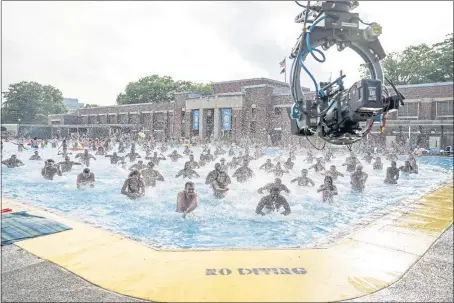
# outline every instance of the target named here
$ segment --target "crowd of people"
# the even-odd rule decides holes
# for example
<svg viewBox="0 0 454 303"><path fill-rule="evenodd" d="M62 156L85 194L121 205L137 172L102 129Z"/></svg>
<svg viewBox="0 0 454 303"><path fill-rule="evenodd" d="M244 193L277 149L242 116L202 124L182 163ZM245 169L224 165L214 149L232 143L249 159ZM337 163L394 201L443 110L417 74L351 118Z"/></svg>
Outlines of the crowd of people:
<svg viewBox="0 0 454 303"><path fill-rule="evenodd" d="M61 156L64 160L45 159L41 174L44 179L51 180L72 170L73 166L82 166L82 172L77 175L76 184L78 189L94 187L96 182L95 173L90 170L91 163L99 157L109 158L111 164L131 171L121 187L121 194L133 200L144 196L146 188L158 186L159 182L164 182L165 178L157 169L161 161L169 161L178 165L180 159L186 158L183 168L173 177L186 179L201 178L197 170L208 165L214 164L213 169L205 177L205 184L212 189L214 197L221 199L227 196L232 179L239 183L247 183L257 174L272 174L275 181L258 188L258 194L268 193L258 203L256 210L257 215L265 215L275 211L288 216L291 212L290 205L281 193L290 191L281 178L286 174L295 176L289 183L296 182L299 187L315 187L316 183L309 177L309 172L323 176L323 184L319 185L316 191L321 194L321 201L331 203L338 194L338 190L335 184L339 178L345 178L348 173L352 192L362 193L365 189L369 174L363 171L364 165L370 165L375 170L379 171L383 170L382 156L391 164L386 168L384 184L397 184L400 174L411 174L418 173L418 165L413 153L407 151L407 158L401 167L397 165L398 158L395 151L391 150L379 154L376 150L365 149L361 152L363 164L359 159L357 154L352 150L342 165L346 172L339 172L334 164L329 165L330 159L341 156L329 147L323 150L323 157L315 157L311 149L293 145L286 153L284 162L282 156L272 159L266 156L263 145L246 145L239 149L232 144L228 146L220 144L207 144L199 146L202 150L197 162L192 149L193 145L187 144L182 154L177 151L181 145L174 141L157 144L151 136L142 137L127 135L122 135L102 140L98 139L80 138L43 140L36 138L27 140L23 138L8 140L10 144L15 144L19 153L29 148L35 151L28 161L43 161L39 153L40 148L49 147L58 151L56 156ZM187 180L182 191L177 194L176 211L182 213L183 218L197 208L199 198L193 182ZM14 153L10 158L2 160L2 164L10 168L24 166L23 162ZM294 171L296 152L305 155L304 161L307 166L298 173ZM260 161L257 172L249 167L250 161ZM171 148L173 151L165 155ZM138 151L140 146L142 156Z"/></svg>

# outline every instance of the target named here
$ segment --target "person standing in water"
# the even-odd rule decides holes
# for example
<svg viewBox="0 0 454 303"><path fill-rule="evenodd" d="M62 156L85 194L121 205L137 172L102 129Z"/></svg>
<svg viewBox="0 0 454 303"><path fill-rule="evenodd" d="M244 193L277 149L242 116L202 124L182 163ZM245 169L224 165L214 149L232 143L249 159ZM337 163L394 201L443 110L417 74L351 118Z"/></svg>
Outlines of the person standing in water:
<svg viewBox="0 0 454 303"><path fill-rule="evenodd" d="M275 181L271 183L269 183L264 186L260 188L259 188L257 192L260 194L263 194L263 190L269 191L272 187L273 188L277 187L280 191L284 191L288 193L290 193L290 191L287 186L283 184L281 179L279 178L275 178Z"/></svg>
<svg viewBox="0 0 454 303"><path fill-rule="evenodd" d="M56 165L59 165L61 171L63 172L67 172L71 171L73 165L82 165L82 164L77 162L71 161L69 156L67 156L66 155L65 160L66 161L60 162Z"/></svg>
<svg viewBox="0 0 454 303"><path fill-rule="evenodd" d="M147 168L143 169L141 172L142 175L144 180L145 186L149 186L154 187L156 186L156 181L164 181L164 177L156 170L154 170L154 163L150 161L148 164Z"/></svg>
<svg viewBox="0 0 454 303"><path fill-rule="evenodd" d="M233 178L237 178L237 182L242 183L243 183L254 177L254 174L252 170L248 167L249 163L249 161L245 160L244 159L243 166L237 169L232 176Z"/></svg>
<svg viewBox="0 0 454 303"><path fill-rule="evenodd" d="M183 175L183 178L187 178L191 179L193 177L200 177L200 175L194 170L190 168L190 166L189 162L186 162L183 170L180 170L178 174L174 177L177 178Z"/></svg>
<svg viewBox="0 0 454 303"><path fill-rule="evenodd" d="M135 170L130 173L128 177L125 181L121 190L121 194L125 195L132 199L135 199L144 196L145 192L145 185L143 181L140 177L140 175L139 171Z"/></svg>
<svg viewBox="0 0 454 303"><path fill-rule="evenodd" d="M34 151L34 153L30 158L29 160L42 160L41 156L39 155L38 151Z"/></svg>
<svg viewBox="0 0 454 303"><path fill-rule="evenodd" d="M337 172L336 167L335 165L331 165L330 168L330 170L322 172L322 175L329 176L335 181L336 179L337 181L338 176L344 177L344 175L338 171Z"/></svg>
<svg viewBox="0 0 454 303"><path fill-rule="evenodd" d="M301 172L301 176L294 179L290 181L292 183L297 181L298 182L298 186L303 186L305 187L309 185L310 184L313 186L315 186L315 184L312 179L311 179L307 177L308 173L308 170L306 169L302 169Z"/></svg>
<svg viewBox="0 0 454 303"><path fill-rule="evenodd" d="M381 158L379 157L377 157L375 162L373 164L373 170L383 170L383 165L381 161Z"/></svg>
<svg viewBox="0 0 454 303"><path fill-rule="evenodd" d="M267 159L265 163L260 166L259 169L262 169L266 171L267 172L271 171L274 167L274 165L271 161L271 159Z"/></svg>
<svg viewBox="0 0 454 303"><path fill-rule="evenodd" d="M195 193L194 183L192 182L186 182L184 190L178 193L177 198L177 203L176 212L183 213L182 217L185 218L188 213L190 213L196 209L198 205L198 195L196 191Z"/></svg>
<svg viewBox="0 0 454 303"><path fill-rule="evenodd" d="M385 184L397 184L397 180L399 179L399 170L395 161L391 161L391 167L388 167L386 173L386 177L384 181Z"/></svg>
<svg viewBox="0 0 454 303"><path fill-rule="evenodd" d="M54 160L50 159L49 159L45 161L45 166L42 170L41 173L44 178L48 180L53 180L53 179L56 174L60 176L62 176L62 173L58 165L55 165L55 164Z"/></svg>
<svg viewBox="0 0 454 303"><path fill-rule="evenodd" d="M209 173L206 179L206 184L208 184L212 186L214 196L217 198L224 198L227 193L229 189L228 186L231 182L231 180L228 174L223 170L222 171L222 167L220 163L216 163L215 166L215 170Z"/></svg>
<svg viewBox="0 0 454 303"><path fill-rule="evenodd" d="M80 187L83 186L89 186L92 188L94 187L95 179L95 174L91 172L89 168L85 168L82 173L78 174L76 184L78 189L82 188Z"/></svg>
<svg viewBox="0 0 454 303"><path fill-rule="evenodd" d="M321 185L317 192L322 192L323 202L333 202L333 197L334 195L338 195L337 188L333 183L333 180L331 176L325 176L324 183L325 184Z"/></svg>
<svg viewBox="0 0 454 303"><path fill-rule="evenodd" d="M160 161L162 160L166 160L165 156L161 154L160 155L159 157L156 151L155 153L154 151L153 156L154 157L147 157L144 159L150 160L156 165L154 166L159 166Z"/></svg>
<svg viewBox="0 0 454 303"><path fill-rule="evenodd" d="M146 166L141 159L140 161L139 159L138 163L132 165L129 169L130 171L137 170L139 171L145 168L146 168Z"/></svg>
<svg viewBox="0 0 454 303"><path fill-rule="evenodd" d="M82 164L88 167L89 167L90 162L90 158L91 159L97 160L96 159L91 153L90 155L87 149L86 150L85 148L84 153L80 153L75 156L76 159L80 157L81 161Z"/></svg>
<svg viewBox="0 0 454 303"><path fill-rule="evenodd" d="M172 153L167 156L168 157L173 161L171 162L177 162L179 158L183 158L183 156L179 154L178 154L177 150L174 150Z"/></svg>
<svg viewBox="0 0 454 303"><path fill-rule="evenodd" d="M280 214L287 216L291 213L291 209L286 199L280 194L280 190L277 186L270 189L270 194L262 198L259 202L256 208L256 213L263 216L270 213L274 211L279 212L280 208L283 207L285 211Z"/></svg>
<svg viewBox="0 0 454 303"><path fill-rule="evenodd" d="M1 162L1 163L5 165L9 168L13 168L25 165L22 161L19 160L15 154L14 154L8 159L6 159Z"/></svg>
<svg viewBox="0 0 454 303"><path fill-rule="evenodd" d="M365 188L365 184L367 180L368 176L368 174L362 171L363 167L363 166L359 164L356 168L355 173L354 171L351 175L351 182L352 190L358 192L363 192Z"/></svg>

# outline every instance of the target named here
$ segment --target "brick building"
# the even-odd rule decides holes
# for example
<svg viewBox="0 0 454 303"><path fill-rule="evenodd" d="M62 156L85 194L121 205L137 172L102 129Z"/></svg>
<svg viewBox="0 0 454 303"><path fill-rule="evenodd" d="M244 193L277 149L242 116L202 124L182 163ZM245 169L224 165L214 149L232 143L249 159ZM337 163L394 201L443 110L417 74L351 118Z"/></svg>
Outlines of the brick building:
<svg viewBox="0 0 454 303"><path fill-rule="evenodd" d="M117 131L136 131L140 130L151 133L157 140L172 138L186 138L197 135L203 139L227 136L236 141L248 137L263 142L270 142L274 145L285 145L298 142L302 138L290 135L290 121L288 113L292 103L288 84L282 82L264 78L251 79L212 83L212 96L203 96L192 93L176 93L173 101L169 103L155 104L150 103L99 107L78 109L73 114L49 115L48 122L54 133L59 132L64 136L72 132L80 132L99 137ZM453 82L400 86L399 90L406 96L405 105L398 112L390 115L385 133L387 140L394 141L398 137L431 147L452 145L453 103ZM379 123L372 130L372 134L379 134ZM309 99L313 93L306 89L306 93ZM420 140L423 136L426 140Z"/></svg>

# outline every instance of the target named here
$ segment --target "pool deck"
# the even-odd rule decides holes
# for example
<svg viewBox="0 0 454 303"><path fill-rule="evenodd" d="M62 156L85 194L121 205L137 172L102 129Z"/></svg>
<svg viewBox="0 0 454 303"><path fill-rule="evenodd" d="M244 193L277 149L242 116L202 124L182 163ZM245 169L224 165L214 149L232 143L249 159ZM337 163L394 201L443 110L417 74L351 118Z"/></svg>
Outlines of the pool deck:
<svg viewBox="0 0 454 303"><path fill-rule="evenodd" d="M452 287L442 286L452 281L452 227L437 241L442 233L451 226L453 217L453 185L451 183L415 202L404 212L395 212L385 216L326 249L249 250L177 251L158 251L131 240L31 207L15 201L3 201L3 207L9 207L16 211L25 210L51 218L71 226L73 230L29 240L18 242L17 246L40 258L51 262L104 289L129 296L163 302L310 302L343 301L375 293L359 301L390 301L394 292L404 292L410 285L417 286L424 274L426 279L442 279L439 289L452 297ZM438 249L437 253L425 252L436 242L431 249ZM419 286L420 294L424 294L425 286ZM450 251L451 255L444 253L445 248ZM431 295L427 300L438 298ZM411 271L407 271L417 262ZM438 270L440 274L433 274Z"/></svg>

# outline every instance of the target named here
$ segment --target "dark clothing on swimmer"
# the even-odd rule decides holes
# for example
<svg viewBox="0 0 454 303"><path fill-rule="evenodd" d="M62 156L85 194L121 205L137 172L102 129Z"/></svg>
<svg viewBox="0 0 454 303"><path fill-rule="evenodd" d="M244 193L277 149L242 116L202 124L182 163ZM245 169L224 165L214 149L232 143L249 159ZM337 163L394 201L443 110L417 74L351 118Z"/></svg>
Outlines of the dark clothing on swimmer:
<svg viewBox="0 0 454 303"><path fill-rule="evenodd" d="M265 215L274 211L279 211L282 206L284 208L284 212L280 213L284 215L288 215L291 213L291 209L287 201L282 195L278 194L279 195L274 195L270 194L262 198L258 204L256 208L256 213L261 215Z"/></svg>

